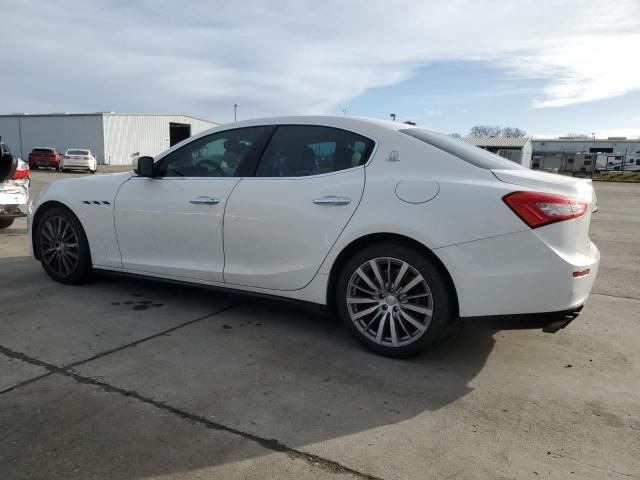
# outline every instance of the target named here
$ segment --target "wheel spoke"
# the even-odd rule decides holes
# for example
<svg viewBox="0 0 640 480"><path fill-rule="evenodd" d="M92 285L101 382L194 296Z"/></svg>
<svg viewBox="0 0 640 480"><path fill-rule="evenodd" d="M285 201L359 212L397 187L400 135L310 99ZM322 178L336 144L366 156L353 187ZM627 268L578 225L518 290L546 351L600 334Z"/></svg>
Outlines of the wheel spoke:
<svg viewBox="0 0 640 480"><path fill-rule="evenodd" d="M59 238L61 238L62 225L61 219L59 217L55 217L54 222L55 220L55 228L56 236Z"/></svg>
<svg viewBox="0 0 640 480"><path fill-rule="evenodd" d="M376 305L375 306L367 308L352 315L352 320L356 320L374 312L375 310L379 308L379 307L380 306Z"/></svg>
<svg viewBox="0 0 640 480"><path fill-rule="evenodd" d="M407 271L409 267L409 265L405 262L403 262L401 267L393 283L392 289L395 291L398 287L402 279Z"/></svg>
<svg viewBox="0 0 640 480"><path fill-rule="evenodd" d="M78 259L79 257L78 253L71 250L67 250L66 254L74 260Z"/></svg>
<svg viewBox="0 0 640 480"><path fill-rule="evenodd" d="M380 272L377 264L376 260L370 260L369 263L376 279L378 283L380 291L381 290L383 290L385 286Z"/></svg>
<svg viewBox="0 0 640 480"><path fill-rule="evenodd" d="M423 294L418 294L409 296L405 296L402 300L409 300L426 297L430 296L430 294L428 293L421 293Z"/></svg>
<svg viewBox="0 0 640 480"><path fill-rule="evenodd" d="M365 327L364 330L365 332L369 330L369 328L380 316L384 314L384 311L382 310L378 310L378 312L376 313Z"/></svg>
<svg viewBox="0 0 640 480"><path fill-rule="evenodd" d="M377 287L375 285L369 277L363 272L361 268L358 268L356 271L357 275L373 290L378 293L382 291Z"/></svg>
<svg viewBox="0 0 640 480"><path fill-rule="evenodd" d="M404 309L408 309L429 316L433 315L432 314L432 309L423 306L419 306L414 304L409 303L405 303L400 305L401 310Z"/></svg>
<svg viewBox="0 0 640 480"><path fill-rule="evenodd" d="M404 332L406 336L410 337L411 336L408 331L400 314L397 313L394 315L397 321L401 328Z"/></svg>
<svg viewBox="0 0 640 480"><path fill-rule="evenodd" d="M384 314L379 323L377 332L376 337L376 342L381 343L383 333L387 317L388 316L388 312Z"/></svg>
<svg viewBox="0 0 640 480"><path fill-rule="evenodd" d="M63 253L60 258L61 258L61 263L63 267L65 275L69 273L71 270L71 265L67 258L65 254Z"/></svg>
<svg viewBox="0 0 640 480"><path fill-rule="evenodd" d="M421 332L427 331L426 330L426 326L420 323L414 319L408 314L401 309L400 313L405 320L406 320L417 329Z"/></svg>
<svg viewBox="0 0 640 480"><path fill-rule="evenodd" d="M398 293L401 294L405 293L409 291L414 287L424 280L422 276L423 275L418 274L417 276L401 289Z"/></svg>
<svg viewBox="0 0 640 480"><path fill-rule="evenodd" d="M390 331L391 333L391 341L393 346L397 346L399 344L398 343L395 320L392 312L389 312Z"/></svg>
<svg viewBox="0 0 640 480"><path fill-rule="evenodd" d="M69 229L69 224L65 222L60 236L61 240L64 240L66 237L67 233Z"/></svg>
<svg viewBox="0 0 640 480"><path fill-rule="evenodd" d="M347 303L350 304L354 304L373 303L378 303L379 301L378 299L374 298L354 297L348 297L347 299Z"/></svg>
<svg viewBox="0 0 640 480"><path fill-rule="evenodd" d="M47 232L46 233L46 237L51 241L54 241L56 236L51 221L47 221L44 226L43 233Z"/></svg>
<svg viewBox="0 0 640 480"><path fill-rule="evenodd" d="M378 294L374 291L368 290L358 285L354 285L356 284L352 285L354 288L366 293L371 296L374 296Z"/></svg>

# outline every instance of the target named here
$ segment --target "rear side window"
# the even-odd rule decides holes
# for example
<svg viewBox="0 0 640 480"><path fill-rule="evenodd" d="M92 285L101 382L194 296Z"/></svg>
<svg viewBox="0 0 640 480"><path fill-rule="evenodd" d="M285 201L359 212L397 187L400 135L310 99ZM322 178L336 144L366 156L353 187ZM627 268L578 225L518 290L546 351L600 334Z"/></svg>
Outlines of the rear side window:
<svg viewBox="0 0 640 480"><path fill-rule="evenodd" d="M446 152L460 159L477 167L489 170L496 169L506 170L527 169L522 166L504 158L477 147L464 143L463 141L427 130L415 128L400 130L400 132L404 133L421 141Z"/></svg>
<svg viewBox="0 0 640 480"><path fill-rule="evenodd" d="M316 126L290 125L278 127L263 154L256 173L256 177L297 177L315 175L334 172L359 166L365 164L373 146L373 141L358 134L348 131L330 127Z"/></svg>

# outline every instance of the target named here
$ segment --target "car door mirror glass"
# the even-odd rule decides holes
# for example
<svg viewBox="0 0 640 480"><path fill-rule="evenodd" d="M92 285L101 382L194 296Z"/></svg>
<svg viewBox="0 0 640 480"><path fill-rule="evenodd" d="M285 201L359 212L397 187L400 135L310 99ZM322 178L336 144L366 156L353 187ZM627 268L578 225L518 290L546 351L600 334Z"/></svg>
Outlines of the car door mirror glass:
<svg viewBox="0 0 640 480"><path fill-rule="evenodd" d="M142 156L133 159L133 169L136 174L140 176L149 177L153 177L153 171L154 161L153 157L147 156Z"/></svg>

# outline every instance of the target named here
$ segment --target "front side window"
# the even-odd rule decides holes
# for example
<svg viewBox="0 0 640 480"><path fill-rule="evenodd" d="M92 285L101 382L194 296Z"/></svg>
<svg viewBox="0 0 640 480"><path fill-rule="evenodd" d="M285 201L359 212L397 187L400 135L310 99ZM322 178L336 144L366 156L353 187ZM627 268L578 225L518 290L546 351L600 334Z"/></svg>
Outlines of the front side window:
<svg viewBox="0 0 640 480"><path fill-rule="evenodd" d="M373 146L373 141L355 133L331 127L293 125L278 127L263 154L256 173L256 177L297 177L315 175L343 170L359 166L365 164Z"/></svg>
<svg viewBox="0 0 640 480"><path fill-rule="evenodd" d="M268 127L251 127L214 133L191 142L166 156L161 161L155 174L161 177L234 177L240 166L247 158L253 146L261 137Z"/></svg>

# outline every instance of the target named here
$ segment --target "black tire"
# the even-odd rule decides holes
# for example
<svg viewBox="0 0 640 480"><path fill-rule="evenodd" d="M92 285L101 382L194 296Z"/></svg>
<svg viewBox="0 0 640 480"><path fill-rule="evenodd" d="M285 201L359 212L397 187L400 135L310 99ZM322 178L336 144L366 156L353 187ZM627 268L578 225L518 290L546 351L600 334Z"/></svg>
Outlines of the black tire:
<svg viewBox="0 0 640 480"><path fill-rule="evenodd" d="M45 211L36 226L36 242L39 258L44 269L53 280L66 284L76 284L81 283L87 279L91 271L91 255L85 232L80 222L74 214L64 207L52 207ZM56 261L49 252L54 241L67 242L69 253L73 252L75 257L67 257L67 261L72 263L71 268L67 262L63 264L62 260ZM73 236L69 233L58 235L55 227L56 223L65 225L72 230Z"/></svg>
<svg viewBox="0 0 640 480"><path fill-rule="evenodd" d="M97 170L90 170L91 175L92 174L95 174Z"/></svg>
<svg viewBox="0 0 640 480"><path fill-rule="evenodd" d="M429 258L419 251L406 244L385 241L367 246L353 255L346 263L339 274L336 284L335 300L338 313L341 320L356 339L373 352L385 356L397 358L407 358L418 354L426 350L442 338L450 322L453 311L454 293L449 291L447 283L439 269ZM424 331L414 327L413 323L407 322L404 313L409 313L413 318L414 312L406 310L407 304L421 307L405 300L400 304L402 288L396 288L396 292L379 300L380 308L389 309L389 320L385 317L386 326L383 330L382 343L389 336L388 344L393 337L406 343L397 346L387 345L379 343L362 332L363 324L375 315L376 310L356 327L356 321L351 319L350 309L362 309L352 313L356 316L369 305L375 300L366 300L367 306L354 305L350 307L347 303L347 297L359 292L358 287L353 287L352 279L359 282L356 272L360 267L366 267L372 259L378 259L381 277L386 277L384 270L384 262L388 262L392 283L405 262L411 267L408 279L416 279L419 273L427 283L422 300L413 300L413 302L426 302L423 307L430 307L431 313L430 321L425 315L425 325L421 325ZM409 289L414 292L413 288L424 288L422 282ZM393 303L388 306L384 305L391 296ZM401 340L401 327L406 334ZM393 324L394 333L392 337L390 324ZM397 266L395 272L392 262ZM432 300L428 305L428 296ZM412 340L412 332L416 337ZM363 298L369 294L362 294ZM379 284L374 278L374 283ZM393 285L388 289L393 290Z"/></svg>
<svg viewBox="0 0 640 480"><path fill-rule="evenodd" d="M9 227L10 226L14 223L15 218L9 217L7 218L0 218L0 229L4 229Z"/></svg>

